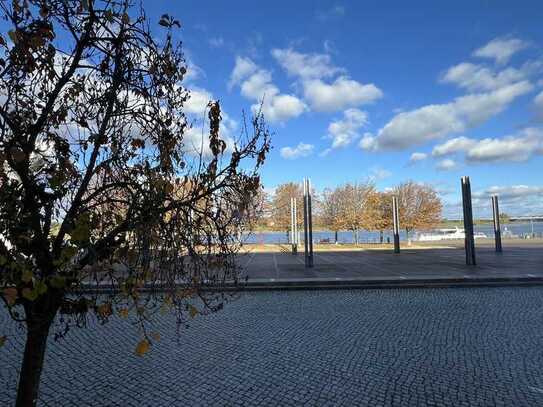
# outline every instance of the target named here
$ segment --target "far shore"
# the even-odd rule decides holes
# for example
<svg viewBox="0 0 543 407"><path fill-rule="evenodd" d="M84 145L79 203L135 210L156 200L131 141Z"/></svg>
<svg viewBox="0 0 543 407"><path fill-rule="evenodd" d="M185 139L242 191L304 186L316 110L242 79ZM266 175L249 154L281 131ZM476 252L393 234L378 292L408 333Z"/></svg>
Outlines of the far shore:
<svg viewBox="0 0 543 407"><path fill-rule="evenodd" d="M393 250L393 243L362 243L358 244L348 243L315 243L313 246L315 252L352 251ZM460 249L464 247L464 239L458 239L456 240L448 240L429 242L420 242L412 241L410 245L408 242L401 242L400 247L405 250L456 249ZM247 243L243 245L241 252L254 253L291 252L291 244L273 244ZM508 246L515 247L530 247L539 246L543 249L543 238L525 239L514 238L516 239L501 239L505 251ZM489 238L487 239L476 239L476 247L485 248L489 248L494 246L494 239ZM298 245L298 252L303 255L304 249L304 244Z"/></svg>

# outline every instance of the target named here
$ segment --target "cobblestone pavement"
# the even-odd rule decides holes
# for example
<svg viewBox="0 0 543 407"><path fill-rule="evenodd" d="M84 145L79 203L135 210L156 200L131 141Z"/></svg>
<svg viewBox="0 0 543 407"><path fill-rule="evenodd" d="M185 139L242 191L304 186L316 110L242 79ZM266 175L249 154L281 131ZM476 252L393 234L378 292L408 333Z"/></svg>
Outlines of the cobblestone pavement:
<svg viewBox="0 0 543 407"><path fill-rule="evenodd" d="M126 320L114 320L102 327L89 320L90 328L72 331L66 339L49 344L42 384L41 406L235 406L359 405L378 406L543 406L543 287L488 288L360 290L248 292L217 314L196 318L177 335L174 321L168 316L158 317L157 326L163 337L144 358L132 354L138 338L137 329ZM0 351L0 405L12 406L22 346L22 333L1 312L0 329L11 337Z"/></svg>

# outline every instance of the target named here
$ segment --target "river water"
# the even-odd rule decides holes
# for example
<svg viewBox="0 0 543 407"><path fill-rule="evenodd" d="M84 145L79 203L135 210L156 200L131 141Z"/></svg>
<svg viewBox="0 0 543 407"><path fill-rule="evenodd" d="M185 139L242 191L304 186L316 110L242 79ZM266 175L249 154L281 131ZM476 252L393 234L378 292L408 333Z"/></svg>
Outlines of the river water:
<svg viewBox="0 0 543 407"><path fill-rule="evenodd" d="M502 235L510 232L517 237L521 238L532 235L533 232L536 237L543 237L543 222L522 222L506 224L501 225ZM288 237L286 232L253 232L245 237L246 243L258 243L263 244L284 243L288 243ZM372 231L359 231L358 235L360 243L378 243L380 240L380 233ZM320 242L328 239L333 244L335 233L331 231L313 231L314 242ZM481 232L485 234L490 238L494 237L493 224L474 225L475 233ZM346 231L340 231L338 234L338 243L354 243L354 233ZM393 241L392 231L385 231L383 235L385 243L389 239ZM404 241L407 240L405 230L400 232L400 240ZM410 232L409 236L412 240L416 233ZM303 241L303 228L300 237L300 241Z"/></svg>

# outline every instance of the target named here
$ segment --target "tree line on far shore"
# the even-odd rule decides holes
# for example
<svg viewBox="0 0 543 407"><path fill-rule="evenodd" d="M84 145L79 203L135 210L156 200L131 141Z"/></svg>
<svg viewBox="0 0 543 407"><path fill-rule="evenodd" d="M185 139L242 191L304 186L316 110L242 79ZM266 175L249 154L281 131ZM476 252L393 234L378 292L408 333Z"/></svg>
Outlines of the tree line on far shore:
<svg viewBox="0 0 543 407"><path fill-rule="evenodd" d="M349 231L353 233L353 242L358 243L359 230L379 231L382 240L384 231L393 229L392 210L392 197L397 195L400 218L400 227L408 234L414 230L429 229L436 227L441 221L442 203L437 191L431 185L421 184L411 181L404 182L393 188L384 192L378 191L372 181L364 181L352 183L346 183L333 188L328 188L319 194L312 190L313 214L314 228L325 229L335 232L335 241L337 241L337 231ZM290 202L292 197L297 199L297 218L299 224L303 224L303 193L301 185L293 182L279 185L273 195L261 194L261 209L258 215L256 226L261 229L290 232L291 226Z"/></svg>

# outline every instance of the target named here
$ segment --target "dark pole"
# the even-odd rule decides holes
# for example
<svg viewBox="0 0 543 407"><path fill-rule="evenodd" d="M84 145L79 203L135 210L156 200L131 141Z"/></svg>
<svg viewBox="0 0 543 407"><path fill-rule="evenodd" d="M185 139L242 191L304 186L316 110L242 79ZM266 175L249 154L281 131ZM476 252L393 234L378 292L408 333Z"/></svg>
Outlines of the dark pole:
<svg viewBox="0 0 543 407"><path fill-rule="evenodd" d="M311 186L310 179L307 179L307 188L308 214L309 236L308 235L309 241L309 267L313 267L314 263L313 256L313 240L312 217L312 207Z"/></svg>
<svg viewBox="0 0 543 407"><path fill-rule="evenodd" d="M303 184L303 206L304 228L304 244L305 266L309 268L308 261L308 257L309 259L308 253L309 249L308 244L308 219L307 204L306 181L304 177Z"/></svg>
<svg viewBox="0 0 543 407"><path fill-rule="evenodd" d="M497 194L491 197L492 202L493 218L494 225L495 243L495 252L502 252L501 230L500 225L500 216L498 198Z"/></svg>
<svg viewBox="0 0 543 407"><path fill-rule="evenodd" d="M464 229L465 239L466 265L476 265L475 248L474 240L473 219L472 208L471 191L470 180L468 176L465 176L461 178L463 205Z"/></svg>
<svg viewBox="0 0 543 407"><path fill-rule="evenodd" d="M397 197L393 195L392 200L393 222L393 229L394 249L394 253L400 253L400 249L399 226L399 213Z"/></svg>

